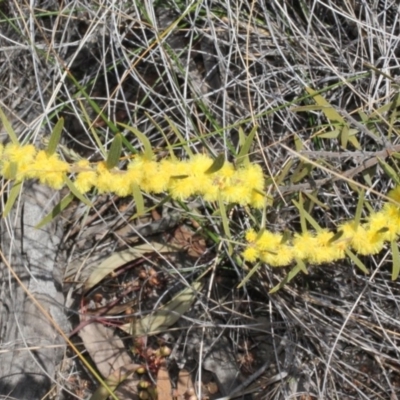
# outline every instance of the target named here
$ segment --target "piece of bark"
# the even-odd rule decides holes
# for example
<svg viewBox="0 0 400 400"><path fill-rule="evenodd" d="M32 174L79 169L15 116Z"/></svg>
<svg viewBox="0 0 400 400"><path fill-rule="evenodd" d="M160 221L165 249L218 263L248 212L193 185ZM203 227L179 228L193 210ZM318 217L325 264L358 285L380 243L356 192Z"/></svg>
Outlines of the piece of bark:
<svg viewBox="0 0 400 400"><path fill-rule="evenodd" d="M0 260L0 394L23 400L41 399L50 389L56 366L62 359L64 341L52 324L28 296L11 274L8 267ZM63 255L59 253L62 230L59 218L40 229L33 228L59 201L59 195L52 190L32 181L24 182L19 201L15 203L8 217L1 220L0 228L1 250L8 263L34 297L64 331L70 330L63 304L63 296L61 290L61 269L64 264Z"/></svg>

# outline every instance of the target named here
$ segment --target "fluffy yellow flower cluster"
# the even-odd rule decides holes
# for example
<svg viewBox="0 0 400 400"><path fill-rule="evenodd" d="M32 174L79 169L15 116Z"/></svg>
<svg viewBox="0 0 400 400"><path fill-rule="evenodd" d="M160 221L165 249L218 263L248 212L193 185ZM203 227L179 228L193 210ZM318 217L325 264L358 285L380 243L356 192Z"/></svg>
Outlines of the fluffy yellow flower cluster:
<svg viewBox="0 0 400 400"><path fill-rule="evenodd" d="M60 189L64 183L64 176L69 170L69 165L59 159L58 154L49 155L43 150L38 151L33 145L28 145L22 146L14 144L9 144L5 147L0 144L0 174L7 179L14 179L18 180L27 179L38 179L42 184L50 186L56 189Z"/></svg>
<svg viewBox="0 0 400 400"><path fill-rule="evenodd" d="M386 203L380 211L370 214L366 222L362 224L358 224L353 220L340 225L336 233L323 229L313 233L308 231L302 234L296 234L289 240L279 233L273 233L266 230L258 233L250 229L246 234L247 246L243 253L243 258L249 262L261 261L275 267L287 266L296 260L303 260L315 265L333 262L345 258L350 249L361 255L371 255L379 253L383 248L386 242L393 242L400 233L400 207L392 203ZM395 187L388 196L400 204L400 187Z"/></svg>
<svg viewBox="0 0 400 400"><path fill-rule="evenodd" d="M125 170L114 168L109 169L106 162L91 163L87 160L82 160L72 165L59 159L57 154L48 155L45 150L38 150L32 145L23 145L10 144L4 147L0 145L0 174L7 179L15 179L20 181L24 179L38 179L41 183L59 190L63 186L68 173L76 173L75 186L82 194L96 187L100 193L114 193L122 197L128 196L133 194L134 187L138 187L146 193L156 193L169 192L173 198L183 200L198 195L203 197L207 201L216 201L220 198L225 202L262 208L265 204L264 185L264 176L260 166L252 164L237 168L227 161L216 172L208 172L214 162L210 157L203 155L195 155L191 159L182 161L171 159L164 159L160 161L150 160L143 156L138 156L132 159Z"/></svg>

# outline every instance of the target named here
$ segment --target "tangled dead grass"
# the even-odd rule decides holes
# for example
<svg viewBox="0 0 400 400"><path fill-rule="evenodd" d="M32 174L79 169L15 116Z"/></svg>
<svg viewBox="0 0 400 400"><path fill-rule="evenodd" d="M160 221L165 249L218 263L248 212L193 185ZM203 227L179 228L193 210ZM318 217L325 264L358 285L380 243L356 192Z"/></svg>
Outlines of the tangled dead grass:
<svg viewBox="0 0 400 400"><path fill-rule="evenodd" d="M146 135L161 158L170 145L178 157L186 157L188 152L224 153L227 159L234 159L242 135L259 126L250 157L271 176L269 190L273 203L265 215L240 208L229 208L231 240L242 242L245 230L266 220L270 230L297 232L300 228L299 214L291 201L302 191L307 199L305 208L327 229L354 216L361 183L376 191L366 191L366 208L379 209L382 200L375 192L386 194L392 183L386 166L397 167L390 151L398 145L399 13L397 3L386 0L356 1L280 0L248 2L234 0L149 2L69 1L41 0L32 9L28 3L10 0L0 3L2 15L0 29L0 99L25 141L31 141L49 131L59 117L66 118L62 155L67 159L82 156L99 161L121 122L130 124ZM242 287L237 288L251 268L240 264L227 242L217 240L225 235L216 207L199 201L188 205L168 201L133 224L129 219L136 214L135 202L95 195L91 211L78 204L66 214L66 240L70 259L90 259L79 276L70 265L68 275L73 282L91 274L89 266L138 240L152 245L152 235L163 232L162 241L180 238L195 258L187 262L166 258L155 271L162 279L150 289L142 291L142 303L187 280L210 267L203 294L176 331L162 337L173 349L170 366L192 368L194 381L219 380L218 370L226 363L239 370L240 379L219 383L219 392L207 394L213 398L243 393L262 399L396 399L400 392L398 343L399 329L399 282L390 280L391 251L361 260L372 273L368 276L361 275L349 261L316 269L309 265L309 275L298 276L274 294L268 292L286 277L287 271L260 264ZM136 138L126 135L125 156L142 145ZM146 206L158 205L162 198L147 197ZM226 348L221 362L214 361L220 346ZM295 150L315 163L305 162L287 149ZM319 91L321 98L310 97L307 87ZM148 273L153 262L142 266ZM208 390L204 387L196 390L198 395Z"/></svg>

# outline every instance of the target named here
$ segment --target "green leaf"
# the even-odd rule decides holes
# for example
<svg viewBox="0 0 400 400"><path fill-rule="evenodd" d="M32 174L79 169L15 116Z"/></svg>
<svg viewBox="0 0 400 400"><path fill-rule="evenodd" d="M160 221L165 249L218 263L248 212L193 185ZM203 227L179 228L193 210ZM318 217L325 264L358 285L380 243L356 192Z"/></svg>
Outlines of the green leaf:
<svg viewBox="0 0 400 400"><path fill-rule="evenodd" d="M251 146L254 139L254 137L258 128L258 126L254 126L249 134L245 140L236 159L236 165L238 166L242 166L246 167L249 163L249 157L248 157Z"/></svg>
<svg viewBox="0 0 400 400"><path fill-rule="evenodd" d="M396 184L396 185L400 185L400 181L399 174L387 163L383 160L381 158L377 157L377 159L380 165L384 171Z"/></svg>
<svg viewBox="0 0 400 400"><path fill-rule="evenodd" d="M296 266L292 268L284 279L277 285L269 291L269 294L272 294L278 291L285 285L291 281L296 275L303 270L303 266L298 264Z"/></svg>
<svg viewBox="0 0 400 400"><path fill-rule="evenodd" d="M337 139L340 135L341 131L337 129L335 129L329 132L325 132L315 135L320 138L331 139Z"/></svg>
<svg viewBox="0 0 400 400"><path fill-rule="evenodd" d="M368 269L366 267L362 261L349 249L348 248L344 250L346 254L354 263L361 271L368 275L369 273Z"/></svg>
<svg viewBox="0 0 400 400"><path fill-rule="evenodd" d="M173 299L150 314L137 321L132 324L130 323L120 326L119 328L131 335L138 336L151 335L160 332L164 332L179 320L179 318L191 308L197 297L197 292L202 289L203 284L200 282L194 282L191 286L184 289L176 295Z"/></svg>
<svg viewBox="0 0 400 400"><path fill-rule="evenodd" d="M125 124L120 123L118 124L133 133L139 140L142 144L144 148L144 155L145 159L149 160L149 161L153 159L154 154L152 149L151 144L147 137L141 132L137 129L133 127L129 126Z"/></svg>
<svg viewBox="0 0 400 400"><path fill-rule="evenodd" d="M118 165L120 158L122 150L122 135L118 133L115 136L110 147L106 162L106 167L109 171L110 170Z"/></svg>
<svg viewBox="0 0 400 400"><path fill-rule="evenodd" d="M231 233L229 227L229 222L226 211L225 205L223 201L220 193L219 192L218 197L219 209L222 220L222 223L225 234L230 240L231 238Z"/></svg>
<svg viewBox="0 0 400 400"><path fill-rule="evenodd" d="M289 160L279 172L279 173L275 178L275 182L278 186L283 183L289 173L294 162L294 159L289 159Z"/></svg>
<svg viewBox="0 0 400 400"><path fill-rule="evenodd" d="M9 179L12 180L16 179L18 171L18 163L14 161L13 160L10 164L8 176Z"/></svg>
<svg viewBox="0 0 400 400"><path fill-rule="evenodd" d="M249 280L254 274L261 266L261 264L257 263L248 273L243 279L237 287L239 289L243 287Z"/></svg>
<svg viewBox="0 0 400 400"><path fill-rule="evenodd" d="M210 174L214 173L218 171L224 166L225 160L225 155L222 153L221 152L215 159L212 164L205 172L205 174Z"/></svg>
<svg viewBox="0 0 400 400"><path fill-rule="evenodd" d="M5 206L3 212L2 218L8 217L7 216L11 210L22 188L23 182L24 181L20 181L18 182L14 182L14 183L9 193L7 201Z"/></svg>
<svg viewBox="0 0 400 400"><path fill-rule="evenodd" d="M392 272L392 279L393 281L397 279L399 275L400 269L400 257L398 245L395 239L391 242L391 246L393 263Z"/></svg>
<svg viewBox="0 0 400 400"><path fill-rule="evenodd" d="M64 177L64 181L72 193L83 203L90 207L93 207L93 204L80 192L79 191L71 180L66 176Z"/></svg>
<svg viewBox="0 0 400 400"><path fill-rule="evenodd" d="M52 156L56 151L58 145L60 141L62 130L64 126L64 118L60 118L57 122L52 132L47 146L46 153L48 156Z"/></svg>
<svg viewBox="0 0 400 400"><path fill-rule="evenodd" d="M340 231L337 231L334 235L328 242L329 245L334 243L334 242L338 240L342 237L344 232L342 230L338 230Z"/></svg>
<svg viewBox="0 0 400 400"><path fill-rule="evenodd" d="M331 123L336 122L337 122L343 125L343 126L347 126L347 124L345 120L336 110L322 95L318 94L318 92L309 87L305 87L306 91L311 95L315 101L321 108L326 117Z"/></svg>
<svg viewBox="0 0 400 400"><path fill-rule="evenodd" d="M359 195L357 206L355 214L354 223L355 221L355 230L359 226L361 219L362 212L364 204L365 196L365 191L362 189Z"/></svg>
<svg viewBox="0 0 400 400"><path fill-rule="evenodd" d="M19 145L19 142L16 134L12 127L11 123L9 121L4 113L0 107L0 119L6 132L7 132L11 140L15 145Z"/></svg>
<svg viewBox="0 0 400 400"><path fill-rule="evenodd" d="M297 265L298 265L300 269L304 274L308 275L308 272L305 264L303 260L298 258L296 258ZM292 279L291 277L290 280Z"/></svg>
<svg viewBox="0 0 400 400"><path fill-rule="evenodd" d="M317 197L310 193L305 192L304 194L314 203L321 207L322 209L329 210L329 206L328 206L320 201Z"/></svg>
<svg viewBox="0 0 400 400"><path fill-rule="evenodd" d="M60 214L63 210L67 208L67 207L75 197L72 193L69 193L52 209L50 213L45 216L34 228L39 229L49 223Z"/></svg>
<svg viewBox="0 0 400 400"><path fill-rule="evenodd" d="M318 232L321 231L321 228L317 222L304 208L304 203L301 191L299 194L299 202L295 201L297 200L292 200L292 201L299 211L301 222L302 232L305 233L308 231L306 221L308 221L311 226Z"/></svg>
<svg viewBox="0 0 400 400"><path fill-rule="evenodd" d="M303 150L304 149L304 145L301 138L296 134L294 134L294 142L296 151L299 152Z"/></svg>
<svg viewBox="0 0 400 400"><path fill-rule="evenodd" d="M349 141L349 126L343 126L342 128L340 138L341 136L341 144L344 149L347 149L347 145Z"/></svg>
<svg viewBox="0 0 400 400"><path fill-rule="evenodd" d="M132 187L133 196L134 198L137 212L136 215L138 217L144 215L145 213L144 201L142 193L138 184L134 183Z"/></svg>
<svg viewBox="0 0 400 400"><path fill-rule="evenodd" d="M187 155L190 157L193 157L193 153L189 146L188 146L187 142L183 136L177 128L173 121L168 118L169 117L165 115L165 118L171 128L181 142L181 144L185 150Z"/></svg>

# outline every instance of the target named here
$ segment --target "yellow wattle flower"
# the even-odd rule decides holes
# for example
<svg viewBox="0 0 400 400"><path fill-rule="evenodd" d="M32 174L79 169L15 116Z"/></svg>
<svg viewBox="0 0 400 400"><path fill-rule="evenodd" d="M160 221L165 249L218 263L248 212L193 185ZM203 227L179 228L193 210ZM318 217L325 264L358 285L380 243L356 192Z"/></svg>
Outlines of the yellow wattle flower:
<svg viewBox="0 0 400 400"><path fill-rule="evenodd" d="M66 173L70 171L70 167L69 164L62 160L60 160L58 154L53 154L49 156L44 150L40 150L37 154L33 162L30 166L30 170L26 172L26 177L38 179L40 183L48 186L58 190L62 188L65 181Z"/></svg>
<svg viewBox="0 0 400 400"><path fill-rule="evenodd" d="M13 144L9 144L3 147L2 156L2 160L0 164L0 174L7 179L15 178L18 180L29 178L29 174L28 174L32 167L32 165L36 156L37 152L36 148L32 145L28 145L22 146ZM16 177L12 176L13 171L12 164L16 165L17 169Z"/></svg>

